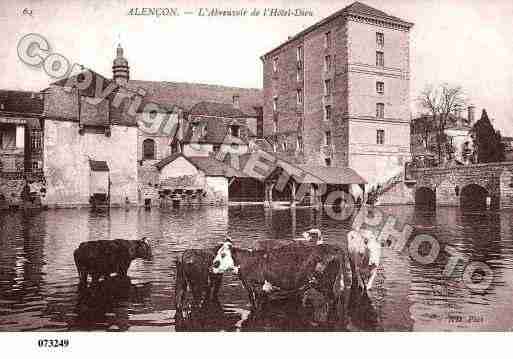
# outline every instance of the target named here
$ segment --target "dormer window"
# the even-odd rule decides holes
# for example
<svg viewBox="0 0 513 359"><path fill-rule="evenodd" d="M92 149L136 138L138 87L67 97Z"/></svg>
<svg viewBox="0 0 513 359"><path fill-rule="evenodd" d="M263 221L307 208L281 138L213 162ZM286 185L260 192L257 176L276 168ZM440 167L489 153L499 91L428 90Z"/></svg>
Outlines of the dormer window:
<svg viewBox="0 0 513 359"><path fill-rule="evenodd" d="M240 137L240 126L238 125L231 125L230 128L230 133L232 137Z"/></svg>

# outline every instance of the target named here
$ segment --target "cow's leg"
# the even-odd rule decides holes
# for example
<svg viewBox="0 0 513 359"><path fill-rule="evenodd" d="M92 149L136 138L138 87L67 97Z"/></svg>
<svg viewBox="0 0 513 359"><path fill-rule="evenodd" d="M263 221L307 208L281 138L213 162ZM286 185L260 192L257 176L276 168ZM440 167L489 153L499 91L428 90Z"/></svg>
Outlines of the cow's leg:
<svg viewBox="0 0 513 359"><path fill-rule="evenodd" d="M91 272L92 280L92 284L97 285L99 281L101 274L102 273L94 272L92 274Z"/></svg>

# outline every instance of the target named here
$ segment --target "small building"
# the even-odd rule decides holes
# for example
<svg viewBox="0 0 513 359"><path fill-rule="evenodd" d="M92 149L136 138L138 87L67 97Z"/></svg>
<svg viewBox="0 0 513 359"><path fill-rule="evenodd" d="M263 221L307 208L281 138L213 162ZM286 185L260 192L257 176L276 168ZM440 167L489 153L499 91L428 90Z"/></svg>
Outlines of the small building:
<svg viewBox="0 0 513 359"><path fill-rule="evenodd" d="M165 158L155 164L159 174L159 181L158 186L161 205L214 204L227 204L229 200L229 183L232 178L245 176L240 172L234 169L222 162L210 157L200 156L187 156L182 153L176 153Z"/></svg>

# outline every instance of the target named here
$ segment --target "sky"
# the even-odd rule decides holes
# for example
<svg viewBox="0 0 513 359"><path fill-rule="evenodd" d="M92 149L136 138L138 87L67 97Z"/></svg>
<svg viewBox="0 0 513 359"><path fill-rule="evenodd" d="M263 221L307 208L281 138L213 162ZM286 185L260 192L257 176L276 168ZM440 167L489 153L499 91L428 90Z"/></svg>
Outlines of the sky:
<svg viewBox="0 0 513 359"><path fill-rule="evenodd" d="M138 1L118 0L108 1L92 0L14 1L0 0L0 27L2 31L0 46L0 89L41 90L54 80L41 69L28 66L19 60L17 50L18 41L27 33L38 33L47 39L53 52L62 54L72 63L79 63L107 77L111 77L111 69L117 43L121 42L130 66L130 78L140 80L196 82L245 87L262 87L262 67L260 56L303 29L353 2L345 0L220 1L158 1L142 0ZM419 0L363 0L366 4L413 23L410 46L411 66L410 96L412 112L418 112L415 100L426 85L445 82L463 87L468 101L476 106L476 116L485 108L503 134L513 136L513 0ZM201 17L197 15L198 9L203 8L254 8L307 9L314 16L282 17ZM128 16L130 9L144 7L176 7L182 16ZM193 11L194 15L185 15L184 11Z"/></svg>

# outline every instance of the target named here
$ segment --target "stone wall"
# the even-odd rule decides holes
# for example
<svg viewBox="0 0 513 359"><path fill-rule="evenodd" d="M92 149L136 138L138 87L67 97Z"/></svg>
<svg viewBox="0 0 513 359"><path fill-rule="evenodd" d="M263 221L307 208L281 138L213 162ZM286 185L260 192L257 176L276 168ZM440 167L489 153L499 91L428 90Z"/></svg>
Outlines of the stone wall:
<svg viewBox="0 0 513 359"><path fill-rule="evenodd" d="M138 203L138 198L137 127L112 126L110 138L101 133L94 133L86 132L80 135L78 122L45 119L44 154L44 173L47 184L47 195L42 203L52 207L88 206L90 197L90 173L89 160L106 161L110 169L109 174L111 183L110 190L111 205L124 205L126 196L131 203Z"/></svg>

